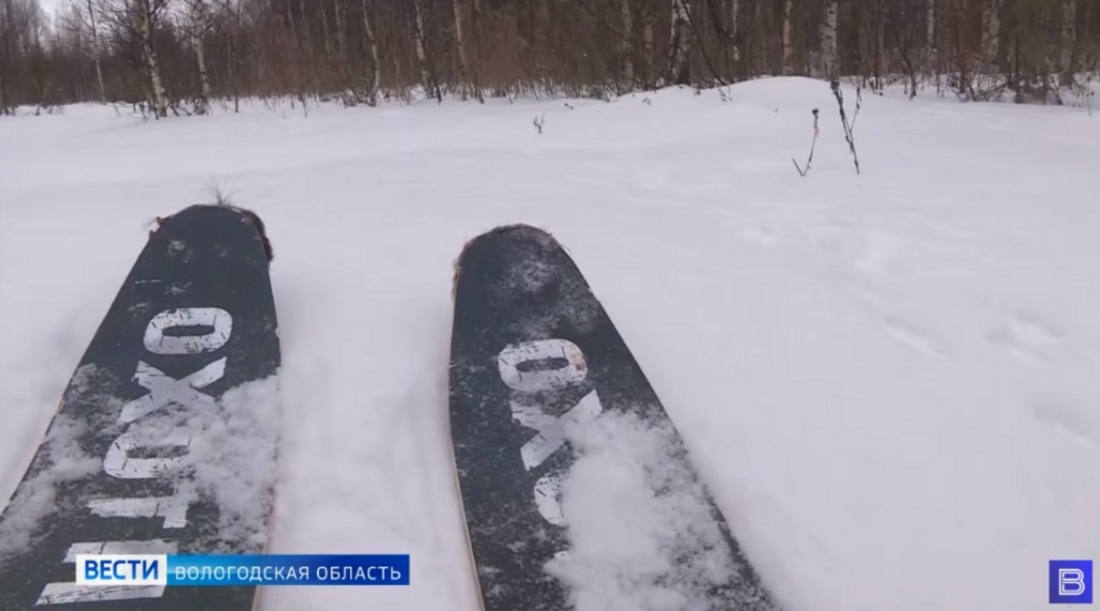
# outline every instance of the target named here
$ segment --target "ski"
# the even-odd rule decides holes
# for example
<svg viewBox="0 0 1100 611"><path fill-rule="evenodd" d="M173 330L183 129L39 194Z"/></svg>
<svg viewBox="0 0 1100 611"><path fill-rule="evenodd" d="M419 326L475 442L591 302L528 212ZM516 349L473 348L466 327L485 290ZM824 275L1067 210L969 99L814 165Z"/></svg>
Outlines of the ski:
<svg viewBox="0 0 1100 611"><path fill-rule="evenodd" d="M0 517L0 609L15 611L38 609L145 611L248 611L253 605L255 587L88 586L75 583L74 557L79 554L263 553L272 498L279 413L276 374L281 361L276 314L269 274L271 248L258 215L225 205L198 205L158 221L76 369L37 452Z"/></svg>
<svg viewBox="0 0 1100 611"><path fill-rule="evenodd" d="M652 387L574 261L550 234L523 224L496 228L468 242L456 263L449 388L451 429L460 495L484 611L591 609L670 609L759 611L777 608L692 465L682 441Z"/></svg>

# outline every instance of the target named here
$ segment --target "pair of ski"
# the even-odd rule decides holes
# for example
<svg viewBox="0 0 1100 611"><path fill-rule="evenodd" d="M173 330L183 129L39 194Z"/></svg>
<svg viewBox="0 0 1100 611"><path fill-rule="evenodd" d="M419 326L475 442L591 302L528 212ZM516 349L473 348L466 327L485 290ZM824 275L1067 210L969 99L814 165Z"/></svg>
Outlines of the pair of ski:
<svg viewBox="0 0 1100 611"><path fill-rule="evenodd" d="M461 496L483 609L493 611L644 607L620 600L599 601L615 583L585 583L594 574L652 597L644 608L762 610L775 608L690 463L682 443L647 380L573 261L551 236L527 225L493 229L467 243L456 265L450 377L450 420ZM74 609L247 611L255 602L255 587L89 587L74 583L73 556L83 553L263 553L272 498L279 412L276 376L281 360L270 274L271 246L256 214L228 206L192 206L167 219L153 232L84 355L42 443L0 519L0 610ZM642 496L657 504L644 533L662 560L639 571L629 560L603 561L601 543L570 527L600 516L583 516L571 496L587 494L584 482L571 480L571 469L584 463L589 472L608 456L634 463L649 490ZM613 493L592 507L618 511ZM621 455L626 445L651 448L638 456Z"/></svg>

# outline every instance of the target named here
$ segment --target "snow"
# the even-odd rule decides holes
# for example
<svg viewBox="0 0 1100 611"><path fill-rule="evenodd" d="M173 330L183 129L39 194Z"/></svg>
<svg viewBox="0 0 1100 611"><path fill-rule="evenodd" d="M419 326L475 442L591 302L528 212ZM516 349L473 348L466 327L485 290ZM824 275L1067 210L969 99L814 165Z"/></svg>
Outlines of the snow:
<svg viewBox="0 0 1100 611"><path fill-rule="evenodd" d="M187 453L168 460L174 468L185 467L185 477L175 484L174 498L203 497L218 506L219 519L210 541L199 541L202 548L217 554L223 541L233 541L238 552L261 553L267 544L266 532L255 532L271 509L271 491L274 483L280 400L277 377L248 382L226 391L210 409L200 410L166 407L164 402L133 408L113 393L119 382L110 371L89 363L77 369L65 400L76 405L103 407L90 422L68 413L55 417L44 439L47 451L27 485L12 496L10 513L0 525L0 569L16 553L35 543L40 523L55 507L57 486L103 472L105 460L88 454L79 441L88 429L101 428L124 433L113 448L128 452L132 449L176 445L187 446ZM125 428L104 415L121 413L139 421Z"/></svg>
<svg viewBox="0 0 1100 611"><path fill-rule="evenodd" d="M102 468L102 461L86 454L77 442L85 427L85 423L66 416L58 416L45 439L47 451L43 468L30 477L28 484L10 499L10 506L4 522L0 524L0 566L4 565L11 555L19 552L36 543L35 534L39 521L50 512L55 503L57 487L67 482L83 478Z"/></svg>
<svg viewBox="0 0 1100 611"><path fill-rule="evenodd" d="M149 122L94 106L69 106L63 115L0 120L0 499L13 493L78 362L144 240L152 218L210 199L215 186L262 216L277 253L272 268L282 343L280 447L269 551L277 553L410 553L413 584L406 588L267 588L260 593L263 611L315 608L478 609L476 589L457 494L446 406L453 264L465 241L495 226L523 222L550 230L571 252L649 377L743 548L783 606L791 611L1045 609L1048 559L1100 557L1100 314L1099 122L1080 108L974 104L899 94L867 95L854 129L863 174L855 175L827 84L780 77L731 86L725 103L716 91L666 90L613 101L539 101L389 105L376 109L249 107L242 113ZM810 174L799 178L790 158L804 164L812 131L812 108L821 109L821 133ZM530 123L545 112L542 136Z"/></svg>
<svg viewBox="0 0 1100 611"><path fill-rule="evenodd" d="M216 531L218 541L245 542L250 553L261 553L268 542L265 532L254 532L271 510L277 455L280 403L278 378L273 376L262 380L248 382L227 391L221 396L219 409L208 412L209 418L193 418L188 427L192 441L187 457L193 469L196 492L201 496L213 499L219 510L219 523Z"/></svg>
<svg viewBox="0 0 1100 611"><path fill-rule="evenodd" d="M571 548L567 554L550 562L547 570L571 586L576 611L671 611L678 610L717 611L721 609L772 610L762 592L746 589L750 594L716 596L715 589L737 582L732 576L741 573L712 515L703 484L694 477L669 424L654 423L631 412L604 412L592 424L571 422L566 435L579 456L562 480L562 506Z"/></svg>

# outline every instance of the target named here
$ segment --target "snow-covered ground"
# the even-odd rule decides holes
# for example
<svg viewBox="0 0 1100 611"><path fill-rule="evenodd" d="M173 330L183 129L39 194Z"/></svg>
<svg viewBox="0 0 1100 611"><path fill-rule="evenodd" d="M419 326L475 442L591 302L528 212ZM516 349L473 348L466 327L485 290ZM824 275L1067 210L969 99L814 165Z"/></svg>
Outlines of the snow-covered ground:
<svg viewBox="0 0 1100 611"><path fill-rule="evenodd" d="M205 200L214 186L263 215L276 252L272 272L281 327L283 416L273 553L411 553L413 585L407 588L268 588L261 609L477 609L458 501L446 415L452 262L467 239L500 223L525 222L549 229L571 250L675 420L723 510L763 578L790 611L1046 609L1048 559L1100 557L1100 119L1078 109L868 96L854 128L863 174L855 175L827 84L803 79L768 79L733 86L725 103L716 91L668 90L614 101L391 105L379 109L281 108L146 123L99 107L69 107L63 115L0 119L0 500L13 492L80 357L143 243L151 218ZM811 172L800 179L790 159L804 163L811 136L811 108L821 108L821 134ZM531 123L545 113L543 135Z"/></svg>

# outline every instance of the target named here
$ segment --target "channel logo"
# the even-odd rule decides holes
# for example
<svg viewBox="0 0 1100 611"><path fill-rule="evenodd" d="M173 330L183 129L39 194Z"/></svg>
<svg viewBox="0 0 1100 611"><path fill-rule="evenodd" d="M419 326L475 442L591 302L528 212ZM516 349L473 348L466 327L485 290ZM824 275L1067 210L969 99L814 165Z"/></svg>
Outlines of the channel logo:
<svg viewBox="0 0 1100 611"><path fill-rule="evenodd" d="M1091 604L1093 600L1093 560L1049 560L1049 604Z"/></svg>
<svg viewBox="0 0 1100 611"><path fill-rule="evenodd" d="M406 586L410 584L409 574L410 560L408 554L388 555L340 554L336 555L218 555L76 554L75 559L75 583L82 586L126 587L145 586L213 586L288 585L300 586L335 585L364 586Z"/></svg>
<svg viewBox="0 0 1100 611"><path fill-rule="evenodd" d="M151 585L168 585L168 555L131 555L117 554L95 555L79 555L75 557L76 571L76 583L83 585L140 586Z"/></svg>

